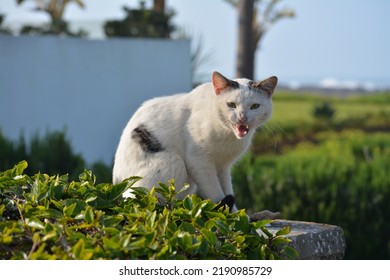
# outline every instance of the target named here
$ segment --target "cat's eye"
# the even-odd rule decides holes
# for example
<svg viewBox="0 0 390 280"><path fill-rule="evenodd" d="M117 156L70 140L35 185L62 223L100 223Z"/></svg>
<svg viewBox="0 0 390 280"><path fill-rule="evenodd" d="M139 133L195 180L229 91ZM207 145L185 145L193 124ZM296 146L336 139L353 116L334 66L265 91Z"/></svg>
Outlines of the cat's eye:
<svg viewBox="0 0 390 280"><path fill-rule="evenodd" d="M236 103L232 102L228 102L227 105L229 108L237 108L237 107Z"/></svg>
<svg viewBox="0 0 390 280"><path fill-rule="evenodd" d="M252 104L250 108L251 110L258 109L260 106L260 104L254 103L256 104Z"/></svg>

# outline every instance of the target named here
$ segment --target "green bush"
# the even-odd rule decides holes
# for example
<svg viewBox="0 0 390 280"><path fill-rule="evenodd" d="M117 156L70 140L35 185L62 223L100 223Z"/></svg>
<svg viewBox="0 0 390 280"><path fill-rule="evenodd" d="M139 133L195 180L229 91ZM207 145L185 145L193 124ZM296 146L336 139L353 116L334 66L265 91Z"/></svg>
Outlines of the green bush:
<svg viewBox="0 0 390 280"><path fill-rule="evenodd" d="M25 160L30 163L25 172L30 175L40 172L50 174L69 174L70 179L77 180L78 176L88 165L80 154L75 153L65 132L61 131L47 132L42 138L39 134L35 134L28 143L22 134L18 141L12 141L6 138L0 131L0 171L11 168L20 161ZM111 181L112 168L101 162L94 162L91 167L99 182L107 182Z"/></svg>
<svg viewBox="0 0 390 280"><path fill-rule="evenodd" d="M135 198L123 199L122 194L140 178L134 177L116 185L105 183L96 185L95 178L90 171L83 171L78 181L68 181L68 176L51 176L39 173L31 177L22 173L27 167L27 162L23 161L11 169L0 173L0 259L271 259L283 257L296 257L296 252L286 244L290 241L283 236L289 232L288 226L273 235L264 226L271 221L249 222L244 210L232 214L208 200L203 200L194 195L188 196L183 200L177 200L173 181L168 185L163 184L149 191L143 188L132 188ZM264 234L259 234L258 229Z"/></svg>
<svg viewBox="0 0 390 280"><path fill-rule="evenodd" d="M331 103L327 101L323 101L315 106L313 111L313 115L316 119L320 119L329 121L332 120L333 117L336 111Z"/></svg>
<svg viewBox="0 0 390 280"><path fill-rule="evenodd" d="M252 153L247 154L235 167L233 171L234 184L236 188L237 203L239 207L245 207L251 210L268 209L281 212L283 218L327 223L339 225L344 229L347 243L346 258L359 259L390 259L390 225L387 217L390 211L390 135L386 133L367 133L352 130L339 133L333 132L318 133L313 142L302 142L278 155L269 155L257 156Z"/></svg>

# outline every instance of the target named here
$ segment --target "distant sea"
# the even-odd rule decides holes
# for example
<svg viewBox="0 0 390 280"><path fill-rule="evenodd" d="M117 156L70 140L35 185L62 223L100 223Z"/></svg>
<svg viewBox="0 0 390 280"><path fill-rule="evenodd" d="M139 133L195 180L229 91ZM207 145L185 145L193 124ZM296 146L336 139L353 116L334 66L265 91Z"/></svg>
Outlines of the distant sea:
<svg viewBox="0 0 390 280"><path fill-rule="evenodd" d="M365 78L357 77L348 78L330 77L313 77L309 78L297 77L290 77L286 76L284 77L280 77L280 85L287 88L294 89L314 89L316 88L326 90L334 90L339 89L347 91L362 91L366 92L383 91L390 91L390 77L387 78L383 77L369 77Z"/></svg>

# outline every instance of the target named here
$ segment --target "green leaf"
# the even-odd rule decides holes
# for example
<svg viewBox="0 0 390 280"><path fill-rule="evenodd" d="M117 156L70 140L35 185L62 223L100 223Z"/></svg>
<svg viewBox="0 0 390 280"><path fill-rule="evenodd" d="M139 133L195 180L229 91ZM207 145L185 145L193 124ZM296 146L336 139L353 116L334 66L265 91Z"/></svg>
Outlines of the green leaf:
<svg viewBox="0 0 390 280"><path fill-rule="evenodd" d="M63 212L64 216L69 217L71 217L73 213L76 208L77 204L75 203L72 204L68 206L66 206L63 208Z"/></svg>
<svg viewBox="0 0 390 280"><path fill-rule="evenodd" d="M57 186L53 186L53 188L51 190L51 197L57 200L61 198L65 190L65 186L61 185L55 185Z"/></svg>
<svg viewBox="0 0 390 280"><path fill-rule="evenodd" d="M163 246L158 252L157 255L157 259L164 259L167 257L165 256L169 254L170 246L168 245Z"/></svg>
<svg viewBox="0 0 390 280"><path fill-rule="evenodd" d="M261 230L268 238L272 238L273 236L273 235L266 227L262 227Z"/></svg>
<svg viewBox="0 0 390 280"><path fill-rule="evenodd" d="M241 235L234 237L234 241L236 241L238 245L239 245L245 242L245 237Z"/></svg>
<svg viewBox="0 0 390 280"><path fill-rule="evenodd" d="M287 245L285 246L284 246L281 252L282 254L286 256L290 259L295 259L300 256L299 255L297 251L293 248Z"/></svg>
<svg viewBox="0 0 390 280"><path fill-rule="evenodd" d="M224 235L228 235L231 230L230 229L228 225L222 221L220 220L215 220L215 224L219 231Z"/></svg>
<svg viewBox="0 0 390 280"><path fill-rule="evenodd" d="M229 243L226 243L222 245L219 250L223 252L236 254L240 253L240 250L238 249L233 245Z"/></svg>
<svg viewBox="0 0 390 280"><path fill-rule="evenodd" d="M178 194L185 192L190 186L189 184L185 184L177 193Z"/></svg>
<svg viewBox="0 0 390 280"><path fill-rule="evenodd" d="M217 218L221 220L226 220L226 214L225 216L222 212L210 211L205 211L205 213L207 216L207 217L211 219L212 218Z"/></svg>
<svg viewBox="0 0 390 280"><path fill-rule="evenodd" d="M257 229L262 228L271 223L273 221L271 220L262 220L254 222L253 223L255 228Z"/></svg>
<svg viewBox="0 0 390 280"><path fill-rule="evenodd" d="M208 254L209 250L209 242L202 236L201 236L197 239L200 241L200 245L198 249L198 251L202 256L206 256Z"/></svg>
<svg viewBox="0 0 390 280"><path fill-rule="evenodd" d="M148 195L142 198L142 202L146 203L145 204L145 209L149 210L150 211L154 211L157 203L157 199L156 197L151 195Z"/></svg>
<svg viewBox="0 0 390 280"><path fill-rule="evenodd" d="M41 230L45 228L43 223L39 220L37 218L31 217L33 218L26 218L25 221L26 225L33 228L40 229L41 229Z"/></svg>
<svg viewBox="0 0 390 280"><path fill-rule="evenodd" d="M84 216L85 221L90 224L93 224L94 220L94 213L92 207L88 206L85 211Z"/></svg>
<svg viewBox="0 0 390 280"><path fill-rule="evenodd" d="M235 230L244 232L248 232L250 224L249 225L249 220L245 213L243 214L245 215L241 214L239 215L239 219L235 224Z"/></svg>
<svg viewBox="0 0 390 280"><path fill-rule="evenodd" d="M55 209L51 209L51 208L46 211L49 213L49 214L51 218L53 218L58 219L63 217L63 213Z"/></svg>
<svg viewBox="0 0 390 280"><path fill-rule="evenodd" d="M213 245L217 245L218 239L216 235L211 231L204 228L199 231L202 233L202 234L206 239L209 243L209 244L215 246Z"/></svg>
<svg viewBox="0 0 390 280"><path fill-rule="evenodd" d="M130 242L132 235L130 234L128 234L124 236L120 239L119 243L122 247L126 248Z"/></svg>
<svg viewBox="0 0 390 280"><path fill-rule="evenodd" d="M4 235L0 233L0 244L2 244L6 245L11 243L12 241L12 236L6 235Z"/></svg>
<svg viewBox="0 0 390 280"><path fill-rule="evenodd" d="M100 184L96 186L96 187L98 191L98 196L102 196L99 198L101 198L105 200L114 200L118 198L128 189L137 182L140 178L141 177L131 177L120 183L115 185L109 184Z"/></svg>
<svg viewBox="0 0 390 280"><path fill-rule="evenodd" d="M111 216L104 216L103 219L103 225L106 227L114 227L121 223L124 219L124 217L122 215L118 214L119 215Z"/></svg>
<svg viewBox="0 0 390 280"><path fill-rule="evenodd" d="M51 199L50 202L51 203L58 209L62 211L63 211L64 205L59 202L55 200Z"/></svg>
<svg viewBox="0 0 390 280"><path fill-rule="evenodd" d="M81 239L73 246L72 251L73 255L74 253L75 259L82 260L87 260L92 258L93 254L93 252L91 252L85 249L85 243L83 239Z"/></svg>
<svg viewBox="0 0 390 280"><path fill-rule="evenodd" d="M156 211L155 211L151 213L148 213L148 217L146 219L146 223L149 228L152 229L154 226L155 221L156 217Z"/></svg>
<svg viewBox="0 0 390 280"><path fill-rule="evenodd" d="M192 210L194 206L194 205L193 201L192 196L186 196L183 201L183 205L185 209Z"/></svg>
<svg viewBox="0 0 390 280"><path fill-rule="evenodd" d="M61 200L61 204L65 205L63 211L64 213L65 209L65 208L69 208L71 206L75 208L73 210L71 214L73 216L79 215L78 214L85 210L88 205L83 200L79 199L67 199L62 201ZM74 207L73 204L76 204ZM69 209L68 211L70 211Z"/></svg>
<svg viewBox="0 0 390 280"><path fill-rule="evenodd" d="M44 235L44 237L42 239L43 242L45 242L51 239L59 237L58 236L58 235L56 231L52 231Z"/></svg>
<svg viewBox="0 0 390 280"><path fill-rule="evenodd" d="M22 175L24 171L28 166L28 165L27 161L24 160L20 162L13 167L12 172L12 177L14 177Z"/></svg>
<svg viewBox="0 0 390 280"><path fill-rule="evenodd" d="M166 195L170 193L170 191L168 185L165 184L161 182L158 183L159 187L155 189L157 190L156 191L164 195L164 194Z"/></svg>
<svg viewBox="0 0 390 280"><path fill-rule="evenodd" d="M276 232L275 235L278 236L286 235L290 233L291 229L291 227L290 226L286 226Z"/></svg>
<svg viewBox="0 0 390 280"><path fill-rule="evenodd" d="M278 245L290 243L291 241L290 239L283 237L279 237L281 236L277 237L272 240L272 244L274 245Z"/></svg>
<svg viewBox="0 0 390 280"><path fill-rule="evenodd" d="M114 236L119 234L120 232L121 231L114 227L104 227L103 230L104 231L108 234Z"/></svg>
<svg viewBox="0 0 390 280"><path fill-rule="evenodd" d="M177 230L178 227L177 227L176 223L172 222L168 222L167 227L167 236L168 238L174 235Z"/></svg>
<svg viewBox="0 0 390 280"><path fill-rule="evenodd" d="M187 222L183 222L180 226L179 228L184 231L187 232L189 232L191 234L195 234L196 231L193 225Z"/></svg>
<svg viewBox="0 0 390 280"><path fill-rule="evenodd" d="M87 196L85 200L86 203L88 203L96 200L97 199L97 195L95 195L91 194Z"/></svg>
<svg viewBox="0 0 390 280"><path fill-rule="evenodd" d="M193 218L197 218L202 214L203 210L203 209L208 203L208 201L206 200L202 201L199 201L190 212L191 217Z"/></svg>
<svg viewBox="0 0 390 280"><path fill-rule="evenodd" d="M192 236L187 232L180 232L177 237L177 240L180 247L185 251L187 251L191 246L192 248Z"/></svg>

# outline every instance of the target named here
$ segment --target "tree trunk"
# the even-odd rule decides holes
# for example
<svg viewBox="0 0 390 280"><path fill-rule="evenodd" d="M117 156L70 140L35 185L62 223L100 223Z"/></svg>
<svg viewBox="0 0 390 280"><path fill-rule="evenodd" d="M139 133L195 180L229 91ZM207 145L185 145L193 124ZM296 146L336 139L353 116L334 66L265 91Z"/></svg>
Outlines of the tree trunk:
<svg viewBox="0 0 390 280"><path fill-rule="evenodd" d="M238 7L238 16L239 20L238 37L237 62L236 69L236 77L240 78L242 77L250 79L253 79L254 75L254 57L255 51L253 47L253 35L252 28L253 20L254 0L240 0Z"/></svg>
<svg viewBox="0 0 390 280"><path fill-rule="evenodd" d="M164 14L165 10L165 0L154 0L153 3L153 9L154 11L159 13Z"/></svg>

